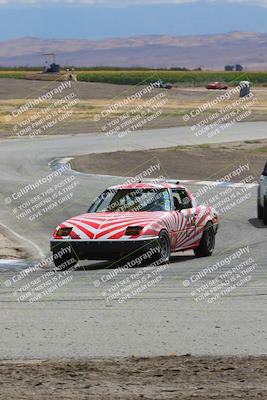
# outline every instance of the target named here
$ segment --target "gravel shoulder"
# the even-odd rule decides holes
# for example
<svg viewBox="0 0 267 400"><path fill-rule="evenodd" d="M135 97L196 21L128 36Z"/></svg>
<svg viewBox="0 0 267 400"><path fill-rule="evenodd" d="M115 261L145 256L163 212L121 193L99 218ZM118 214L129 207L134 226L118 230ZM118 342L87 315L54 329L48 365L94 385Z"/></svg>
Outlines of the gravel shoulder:
<svg viewBox="0 0 267 400"><path fill-rule="evenodd" d="M267 396L266 357L253 357L243 358L229 357L221 358L182 356L171 356L163 357L141 358L134 356L124 359L104 359L75 361L71 360L53 361L28 361L0 362L0 400L7 400L16 399L38 400L66 400L70 399L77 400L89 399L94 400L168 400L190 400L194 399L201 400L232 400L236 399L249 400L265 399Z"/></svg>

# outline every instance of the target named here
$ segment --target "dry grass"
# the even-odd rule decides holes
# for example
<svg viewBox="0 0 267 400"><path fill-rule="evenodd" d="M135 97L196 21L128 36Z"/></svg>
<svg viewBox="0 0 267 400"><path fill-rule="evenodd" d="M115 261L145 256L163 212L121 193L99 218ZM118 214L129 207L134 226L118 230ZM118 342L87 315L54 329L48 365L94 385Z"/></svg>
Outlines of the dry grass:
<svg viewBox="0 0 267 400"><path fill-rule="evenodd" d="M182 116L197 108L205 103L213 100L218 96L222 95L224 92L212 92L194 89L180 90L175 88L172 90L163 92L167 100L165 104L160 104L161 116L157 120L156 127L160 128L162 126L162 120L170 118L172 119L173 126L185 125ZM52 108L56 100L44 101L33 109L26 112L15 118L8 118L12 112L34 98L28 98L26 99L4 99L0 100L0 131L11 131L14 126L35 117L36 114L41 113L47 114L51 111L44 111L48 107ZM108 98L107 92L107 98L89 99L81 99L78 104L71 107L71 112L68 118L68 123L93 122L96 115L107 109L112 105L118 102L122 102L128 94L123 93L119 96L113 99ZM258 120L267 120L267 89L263 88L258 88L254 90L254 99L247 104L248 109L252 111L251 115L247 120L255 121ZM117 111L112 113L106 117L104 123L121 116L128 112L134 115L139 114L136 110L138 106L148 111L148 107L145 104L149 98L147 97L141 99L132 101L126 105L119 107ZM192 123L196 124L209 115L213 114L219 110L223 110L228 106L230 107L234 101L239 100L236 94L234 99L228 99L219 102L200 114ZM158 89L153 95L162 92L162 89ZM59 115L65 112L58 107ZM148 113L154 113L150 106Z"/></svg>

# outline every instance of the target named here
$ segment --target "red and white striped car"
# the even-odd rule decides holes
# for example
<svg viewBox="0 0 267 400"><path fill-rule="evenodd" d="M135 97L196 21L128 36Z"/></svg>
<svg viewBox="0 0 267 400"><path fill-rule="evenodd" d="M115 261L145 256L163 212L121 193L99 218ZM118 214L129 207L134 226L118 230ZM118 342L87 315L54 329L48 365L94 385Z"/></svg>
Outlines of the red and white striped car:
<svg viewBox="0 0 267 400"><path fill-rule="evenodd" d="M51 243L51 248L56 266L74 266L78 260L91 259L102 259L106 260L120 258L145 252L150 248L156 249L156 258L168 262L171 252L182 251L193 249L196 256L209 256L213 253L215 245L215 235L218 229L218 214L214 208L198 204L193 195L178 183L141 183L135 184L125 184L109 188L101 194L89 209L87 213L71 218L62 223L55 229Z"/></svg>

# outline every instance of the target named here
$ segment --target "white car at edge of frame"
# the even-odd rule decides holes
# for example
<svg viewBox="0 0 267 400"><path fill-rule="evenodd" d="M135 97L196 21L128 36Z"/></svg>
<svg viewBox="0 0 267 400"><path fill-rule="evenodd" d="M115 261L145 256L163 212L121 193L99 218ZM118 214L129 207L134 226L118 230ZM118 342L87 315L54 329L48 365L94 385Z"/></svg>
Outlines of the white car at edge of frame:
<svg viewBox="0 0 267 400"><path fill-rule="evenodd" d="M267 162L260 178L260 183L258 189L257 212L258 214L258 219L263 220L264 225L267 225Z"/></svg>

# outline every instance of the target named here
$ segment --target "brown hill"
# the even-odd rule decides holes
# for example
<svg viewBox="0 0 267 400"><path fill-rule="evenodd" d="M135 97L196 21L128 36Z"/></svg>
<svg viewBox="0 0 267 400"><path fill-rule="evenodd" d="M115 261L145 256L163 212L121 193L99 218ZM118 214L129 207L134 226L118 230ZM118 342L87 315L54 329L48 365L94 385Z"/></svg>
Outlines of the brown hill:
<svg viewBox="0 0 267 400"><path fill-rule="evenodd" d="M232 64L241 63L251 70L267 70L267 34L248 32L233 32L225 34L194 36L181 36L177 37L154 35L123 38L110 38L98 40L47 39L31 38L30 37L0 42L0 66L42 65L44 61L42 54L53 52L57 53L57 61L62 65L91 66L104 66L102 65L129 67L137 66L152 67L177 67L221 69L228 63Z"/></svg>

